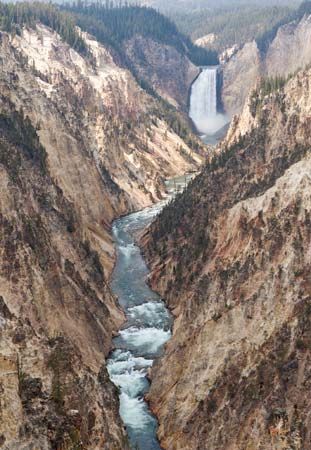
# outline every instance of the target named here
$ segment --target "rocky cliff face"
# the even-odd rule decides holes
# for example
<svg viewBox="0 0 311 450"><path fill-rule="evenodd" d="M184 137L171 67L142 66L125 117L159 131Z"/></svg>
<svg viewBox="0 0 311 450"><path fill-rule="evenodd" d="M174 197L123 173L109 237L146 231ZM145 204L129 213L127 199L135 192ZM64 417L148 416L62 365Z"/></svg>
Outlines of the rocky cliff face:
<svg viewBox="0 0 311 450"><path fill-rule="evenodd" d="M35 29L24 29L20 36L0 33L0 158L1 184L0 207L0 334L0 447L7 450L24 449L128 449L124 428L118 416L117 392L109 381L105 365L105 358L110 348L112 336L121 325L123 316L107 286L114 261L114 250L110 232L111 221L119 215L146 206L164 195L164 179L197 167L203 158L193 152L165 121L165 115L157 102L139 87L129 72L117 66L109 52L91 37L84 35L93 56L84 59L49 29L39 24Z"/></svg>
<svg viewBox="0 0 311 450"><path fill-rule="evenodd" d="M282 449L310 449L311 300L310 255L311 173L311 94L311 70L299 73L281 90L264 97L259 94L251 100L241 116L232 126L227 144L175 202L167 207L142 239L151 270L150 284L166 299L176 318L172 338L167 345L164 356L153 369L151 390L147 397L160 422L159 437L164 448L171 450Z"/></svg>
<svg viewBox="0 0 311 450"><path fill-rule="evenodd" d="M223 75L222 101L225 111L231 116L240 112L248 96L251 89L253 88L261 74L261 60L260 53L255 42L246 44L223 65L222 75Z"/></svg>
<svg viewBox="0 0 311 450"><path fill-rule="evenodd" d="M310 37L311 29L311 16L305 16L301 21L288 24L280 27L273 41L272 41L265 54L261 54L257 46L256 42L248 43L233 55L223 66L223 102L225 110L231 115L240 113L246 99L250 91L256 84L256 80L261 76L286 76L306 67L311 61L311 41Z"/></svg>
<svg viewBox="0 0 311 450"><path fill-rule="evenodd" d="M102 261L110 270L113 253L109 235L109 224L113 218L127 211L143 207L160 198L164 190L164 180L167 176L180 174L200 164L202 158L197 155L177 136L157 113L157 103L138 86L129 72L117 66L105 48L88 36L84 36L92 51L94 60L88 61L62 42L59 36L45 27L38 25L36 30L24 30L23 35L12 39L3 33L1 41L2 68L1 73L1 93L12 101L18 111L20 107L38 130L40 140L48 154L48 164L53 178L57 180L66 197L74 203L84 225L86 237L106 254Z"/></svg>
<svg viewBox="0 0 311 450"><path fill-rule="evenodd" d="M0 327L0 387L1 391L0 414L0 436L1 448L9 449L52 448L117 448L127 448L126 436L118 416L118 403L114 387L109 383L103 357L109 350L111 335L123 318L107 286L103 269L98 254L91 249L89 242L85 240L83 231L73 204L66 199L61 189L51 178L47 165L47 154L29 120L15 110L11 103L1 100L0 128L1 132L0 145L1 198L0 209L1 264Z"/></svg>
<svg viewBox="0 0 311 450"><path fill-rule="evenodd" d="M288 75L294 73L299 69L305 68L311 61L311 16L306 16L298 23L293 22L280 28L275 38L269 47L265 62L265 70L270 75Z"/></svg>
<svg viewBox="0 0 311 450"><path fill-rule="evenodd" d="M153 87L158 94L176 107L186 111L188 107L188 96L192 82L196 78L199 73L199 68L192 64L186 56L182 55L173 47L166 45L160 44L150 39L143 38L140 36L136 36L125 44L127 55L132 62L137 72L142 79L148 80L149 84Z"/></svg>

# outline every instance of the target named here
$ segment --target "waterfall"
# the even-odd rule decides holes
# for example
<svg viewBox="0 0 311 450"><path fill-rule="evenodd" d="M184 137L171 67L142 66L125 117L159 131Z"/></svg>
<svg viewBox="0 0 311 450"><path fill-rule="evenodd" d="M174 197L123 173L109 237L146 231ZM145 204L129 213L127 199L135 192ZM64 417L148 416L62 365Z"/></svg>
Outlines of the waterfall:
<svg viewBox="0 0 311 450"><path fill-rule="evenodd" d="M212 135L226 124L226 117L222 114L218 114L217 109L217 67L213 66L204 68L199 76L193 84L191 89L190 106L189 116L190 116L199 132Z"/></svg>

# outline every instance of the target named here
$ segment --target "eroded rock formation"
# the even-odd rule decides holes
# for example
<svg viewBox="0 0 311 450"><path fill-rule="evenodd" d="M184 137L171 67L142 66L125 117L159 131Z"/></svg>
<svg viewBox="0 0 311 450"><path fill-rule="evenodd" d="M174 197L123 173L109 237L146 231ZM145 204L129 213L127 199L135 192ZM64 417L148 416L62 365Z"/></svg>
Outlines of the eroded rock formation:
<svg viewBox="0 0 311 450"><path fill-rule="evenodd" d="M241 116L233 124L226 144L182 195L169 205L152 225L142 241L151 269L150 283L166 300L176 317L172 339L167 345L165 354L152 371L152 384L148 399L160 422L159 437L164 449L183 450L310 449L311 363L311 281L310 277L311 213L311 70L305 70L293 77L284 88L267 96L258 94L250 99Z"/></svg>
<svg viewBox="0 0 311 450"><path fill-rule="evenodd" d="M186 111L188 107L188 94L192 83L199 73L199 68L194 65L186 56L182 55L174 48L168 45L160 44L150 39L147 39L140 36L136 36L125 43L126 51L136 70L142 79L148 80L149 84L154 88L157 93L176 107Z"/></svg>
<svg viewBox="0 0 311 450"><path fill-rule="evenodd" d="M0 233L1 239L0 256L0 447L9 450L39 448L43 450L72 448L87 449L127 450L128 446L125 432L118 413L118 394L109 380L105 365L105 358L110 349L112 336L119 328L124 318L108 286L109 277L114 263L114 251L110 230L112 220L122 214L148 205L164 196L164 178L197 168L203 160L171 128L159 103L139 86L130 72L119 67L107 50L90 36L83 35L91 52L91 58L83 57L62 41L58 35L39 23L35 29L24 29L21 35L0 34Z"/></svg>
<svg viewBox="0 0 311 450"><path fill-rule="evenodd" d="M311 41L310 37L311 29L311 15L306 15L299 22L295 21L280 27L275 37L264 53L260 52L255 41L251 43L246 43L240 50L235 52L229 60L223 64L223 92L222 97L224 108L229 115L240 113L247 97L251 89L255 87L257 79L262 76L287 76L294 73L300 69L304 69L307 65L311 63Z"/></svg>

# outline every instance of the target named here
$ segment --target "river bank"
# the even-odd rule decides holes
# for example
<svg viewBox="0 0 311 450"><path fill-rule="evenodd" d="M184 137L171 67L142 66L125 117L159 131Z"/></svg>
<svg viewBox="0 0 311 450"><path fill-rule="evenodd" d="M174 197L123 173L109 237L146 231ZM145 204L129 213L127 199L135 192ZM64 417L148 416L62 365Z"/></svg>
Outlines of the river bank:
<svg viewBox="0 0 311 450"><path fill-rule="evenodd" d="M123 217L115 221L113 225L113 236L116 247L116 262L111 281L111 289L117 297L126 317L126 321L119 333L113 340L114 349L111 354L107 365L110 378L120 390L120 414L125 424L131 445L134 449L145 450L161 450L157 438L157 421L150 411L143 397L149 390L148 372L155 359L161 355L165 344L170 338L173 319L159 295L150 289L146 282L149 272L135 239L136 234L148 226L165 205L176 193L181 191L194 175L190 174L167 181L168 198L150 207Z"/></svg>

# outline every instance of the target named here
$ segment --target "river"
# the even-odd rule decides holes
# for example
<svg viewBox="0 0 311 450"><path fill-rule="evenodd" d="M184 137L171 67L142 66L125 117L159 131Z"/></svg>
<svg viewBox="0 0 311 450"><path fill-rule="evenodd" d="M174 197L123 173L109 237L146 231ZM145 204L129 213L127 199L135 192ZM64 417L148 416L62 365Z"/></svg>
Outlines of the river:
<svg viewBox="0 0 311 450"><path fill-rule="evenodd" d="M172 319L162 299L148 287L146 281L148 274L148 270L139 248L135 242L135 235L150 223L161 210L167 201L175 194L176 190L182 190L187 181L184 176L168 182L168 190L170 194L168 199L142 211L134 213L115 221L113 225L113 234L116 246L117 260L112 279L111 287L126 315L126 323L113 342L115 350L111 354L107 365L111 380L117 385L120 391L120 414L126 426L131 446L134 450L161 450L157 437L157 421L150 411L144 397L149 388L147 374L155 358L160 356L164 346L171 336ZM192 86L191 93L189 114L201 136L202 140L209 144L214 145L222 138L226 131L225 125L228 120L225 115L218 113L217 104L217 73L218 67L205 67Z"/></svg>
<svg viewBox="0 0 311 450"><path fill-rule="evenodd" d="M170 181L167 186L169 194L168 199L148 208L116 220L113 225L113 236L115 241L117 256L116 266L113 273L111 287L126 315L126 322L113 342L115 350L111 353L107 366L110 377L120 390L120 414L126 426L132 448L136 450L161 450L156 435L158 423L150 411L143 395L149 390L149 382L147 378L148 369L152 366L154 359L161 355L164 345L171 336L172 318L160 296L151 290L146 282L148 270L139 248L135 242L135 236L137 232L147 226L161 210L168 200L178 191L182 189L192 176L180 177Z"/></svg>

